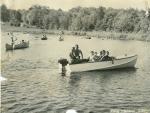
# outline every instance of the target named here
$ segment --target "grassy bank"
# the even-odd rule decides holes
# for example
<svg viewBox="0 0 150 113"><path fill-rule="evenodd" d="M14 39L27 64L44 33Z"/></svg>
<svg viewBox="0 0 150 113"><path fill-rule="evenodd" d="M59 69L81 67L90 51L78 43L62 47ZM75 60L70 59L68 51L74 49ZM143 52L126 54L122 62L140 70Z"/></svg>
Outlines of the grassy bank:
<svg viewBox="0 0 150 113"><path fill-rule="evenodd" d="M99 32L95 31L97 32L87 32L87 35L97 37L102 39L106 39L119 40L133 40L146 41L150 41L150 34L146 33L148 34L144 33L146 34L142 33L124 33L110 32Z"/></svg>
<svg viewBox="0 0 150 113"><path fill-rule="evenodd" d="M112 32L96 31L87 32L83 31L69 31L63 30L63 33L66 35L74 35L79 36L92 37L96 37L102 39L120 40L135 40L146 41L150 41L150 34L148 33L122 33ZM46 33L47 34L56 34L56 35L60 34L61 30L45 30L37 28L33 28L19 27L12 26L6 25L2 25L1 28L2 31L5 32L21 32L25 33L38 34Z"/></svg>

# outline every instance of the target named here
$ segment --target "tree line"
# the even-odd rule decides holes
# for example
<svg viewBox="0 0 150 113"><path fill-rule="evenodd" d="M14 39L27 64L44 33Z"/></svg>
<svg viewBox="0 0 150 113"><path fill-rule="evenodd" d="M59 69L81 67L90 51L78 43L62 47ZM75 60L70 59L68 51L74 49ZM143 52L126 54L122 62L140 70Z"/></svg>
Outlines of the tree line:
<svg viewBox="0 0 150 113"><path fill-rule="evenodd" d="M127 32L141 32L145 33L146 32L150 32L150 16L146 16L144 10L140 10L131 8L127 9L117 9L101 7L97 8L91 7L85 8L87 7L77 7L73 8L68 11L64 11L60 9L56 10L50 8L45 6L35 5L31 7L27 10L18 10L8 9L5 4L1 5L1 21L4 22L8 22L13 26L19 26L22 24L27 27L31 27L32 26L43 29L49 29L64 30L85 31L94 31L92 30L99 31L106 31Z"/></svg>

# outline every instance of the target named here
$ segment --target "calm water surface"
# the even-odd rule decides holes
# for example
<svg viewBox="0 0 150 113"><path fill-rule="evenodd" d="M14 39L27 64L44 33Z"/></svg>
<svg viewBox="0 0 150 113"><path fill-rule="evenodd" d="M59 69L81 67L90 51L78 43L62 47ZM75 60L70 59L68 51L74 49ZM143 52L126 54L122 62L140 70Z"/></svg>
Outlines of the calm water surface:
<svg viewBox="0 0 150 113"><path fill-rule="evenodd" d="M110 109L146 109L150 108L150 43L146 42L134 41L126 41L106 40L102 40L94 38L90 40L84 39L82 37L68 36L64 36L65 40L66 41L60 42L57 40L57 36L53 35L48 35L48 41L40 40L41 35L35 35L19 33L15 33L15 36L17 36L19 42L21 39L30 40L30 48L21 50L16 50L12 52L6 52L4 46L6 42L10 42L9 37L6 33L2 33L2 76L8 79L2 82L1 89L2 101L1 112L4 113L64 113L68 109L76 109L80 113L89 113L91 110L95 113L109 113ZM70 76L62 77L58 72L58 65L57 61L60 57L64 57L68 58L68 54L72 47L78 43L83 52L84 57L88 57L90 50L96 50L98 51L104 49L109 50L111 54L117 56L126 54L138 54L138 60L136 65L136 69L131 69L111 71L104 71L88 72L71 74Z"/></svg>

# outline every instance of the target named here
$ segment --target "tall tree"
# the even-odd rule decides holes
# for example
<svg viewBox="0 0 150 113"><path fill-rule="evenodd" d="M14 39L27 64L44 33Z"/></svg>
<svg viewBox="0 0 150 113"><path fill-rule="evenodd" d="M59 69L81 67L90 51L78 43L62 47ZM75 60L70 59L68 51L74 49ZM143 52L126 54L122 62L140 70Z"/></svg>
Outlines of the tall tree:
<svg viewBox="0 0 150 113"><path fill-rule="evenodd" d="M1 20L4 22L8 22L9 20L9 11L6 6L6 5L3 4L0 8L1 10Z"/></svg>

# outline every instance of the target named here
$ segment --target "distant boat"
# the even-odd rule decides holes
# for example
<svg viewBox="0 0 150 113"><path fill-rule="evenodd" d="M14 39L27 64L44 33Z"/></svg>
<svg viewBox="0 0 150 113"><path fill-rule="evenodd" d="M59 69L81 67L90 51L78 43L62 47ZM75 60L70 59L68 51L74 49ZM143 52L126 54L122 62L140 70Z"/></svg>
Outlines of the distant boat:
<svg viewBox="0 0 150 113"><path fill-rule="evenodd" d="M14 44L14 46L10 44L6 43L5 48L6 46L6 50L12 50L19 49L28 48L29 46L29 41L25 42L21 42L20 44Z"/></svg>
<svg viewBox="0 0 150 113"><path fill-rule="evenodd" d="M42 37L41 40L45 40L49 39L45 36L46 37Z"/></svg>
<svg viewBox="0 0 150 113"><path fill-rule="evenodd" d="M96 62L89 62L77 64L70 64L70 68L71 72L83 72L87 71L102 70L111 70L125 68L133 68L135 66L137 59L138 56L137 55L134 55L130 56L126 56L121 58L117 58L112 61L108 61Z"/></svg>
<svg viewBox="0 0 150 113"><path fill-rule="evenodd" d="M86 36L85 39L91 39L91 37L90 36Z"/></svg>

